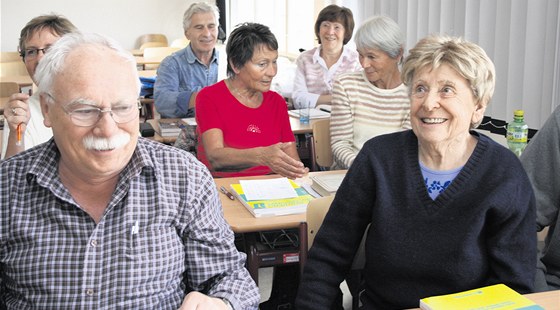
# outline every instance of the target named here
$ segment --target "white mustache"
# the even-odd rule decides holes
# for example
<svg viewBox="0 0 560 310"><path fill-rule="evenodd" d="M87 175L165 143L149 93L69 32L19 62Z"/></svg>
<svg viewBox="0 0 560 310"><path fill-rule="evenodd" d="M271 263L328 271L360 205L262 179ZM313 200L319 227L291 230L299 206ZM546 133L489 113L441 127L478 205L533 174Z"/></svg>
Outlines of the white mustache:
<svg viewBox="0 0 560 310"><path fill-rule="evenodd" d="M129 134L125 133L120 133L108 138L104 138L96 137L91 135L87 136L83 139L83 144L86 149L91 150L103 151L107 150L111 150L122 147L127 144L131 138Z"/></svg>

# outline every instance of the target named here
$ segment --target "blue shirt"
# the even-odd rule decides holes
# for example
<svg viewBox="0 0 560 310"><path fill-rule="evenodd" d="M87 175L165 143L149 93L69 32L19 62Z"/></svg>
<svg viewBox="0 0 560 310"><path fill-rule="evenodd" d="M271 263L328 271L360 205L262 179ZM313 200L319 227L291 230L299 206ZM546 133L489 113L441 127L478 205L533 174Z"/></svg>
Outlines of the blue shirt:
<svg viewBox="0 0 560 310"><path fill-rule="evenodd" d="M154 87L154 97L156 109L162 118L177 118L194 117L194 108L190 109L188 107L190 98L193 92L199 91L202 88L216 83L218 78L218 74L219 52L215 49L209 68L198 60L189 44L187 47L172 54L165 58L158 67L157 74L157 78Z"/></svg>
<svg viewBox="0 0 560 310"><path fill-rule="evenodd" d="M244 266L246 255L235 250L233 233L225 220L214 181L205 166L187 152L139 137L138 145L130 161L121 173L119 181L101 220L97 223L77 204L58 176L58 165L60 154L53 140L0 162L0 309L85 309L178 309L185 295L192 290L229 300L235 309L257 309L260 297L258 289Z"/></svg>

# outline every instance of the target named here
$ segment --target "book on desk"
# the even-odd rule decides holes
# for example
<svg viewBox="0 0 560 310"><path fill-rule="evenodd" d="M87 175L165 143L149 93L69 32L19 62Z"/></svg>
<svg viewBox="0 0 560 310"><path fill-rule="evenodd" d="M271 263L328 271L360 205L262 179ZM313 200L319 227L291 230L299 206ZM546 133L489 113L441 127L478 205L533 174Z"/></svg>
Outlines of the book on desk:
<svg viewBox="0 0 560 310"><path fill-rule="evenodd" d="M307 204L314 198L303 188L293 181L288 180L295 191L296 196L291 198L269 199L248 200L241 184L231 184L230 186L234 195L252 215L256 217L275 216L295 214L304 213L307 208Z"/></svg>
<svg viewBox="0 0 560 310"><path fill-rule="evenodd" d="M159 134L163 137L175 137L179 135L184 125L185 124L181 121L183 120L164 119L160 119L158 120L159 130Z"/></svg>
<svg viewBox="0 0 560 310"><path fill-rule="evenodd" d="M424 298L420 300L420 309L427 310L441 310L445 309L464 310L484 310L488 309L497 310L515 309L532 310L545 310L534 302L518 293L504 284L497 284L476 289L450 294Z"/></svg>
<svg viewBox="0 0 560 310"><path fill-rule="evenodd" d="M330 118L330 113L325 111L314 108L310 108L310 114L309 118L312 119ZM298 118L300 115L300 109L295 109L293 110L289 110L288 113L290 116Z"/></svg>
<svg viewBox="0 0 560 310"><path fill-rule="evenodd" d="M311 181L312 181L311 188L323 197L333 195L335 194L342 182L346 174L346 171L343 172L330 174L323 174L310 177Z"/></svg>

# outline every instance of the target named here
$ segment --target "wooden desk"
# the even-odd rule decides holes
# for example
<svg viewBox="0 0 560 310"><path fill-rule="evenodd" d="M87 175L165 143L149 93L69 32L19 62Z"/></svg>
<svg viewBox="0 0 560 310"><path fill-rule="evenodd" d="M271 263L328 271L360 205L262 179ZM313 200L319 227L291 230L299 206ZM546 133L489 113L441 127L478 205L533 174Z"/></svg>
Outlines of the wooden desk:
<svg viewBox="0 0 560 310"><path fill-rule="evenodd" d="M6 76L0 77L0 81L3 82L15 82L19 85L20 89L25 87L29 87L33 85L33 81L29 75L22 75L20 76Z"/></svg>
<svg viewBox="0 0 560 310"><path fill-rule="evenodd" d="M141 68L140 69L139 71L143 71L147 64L148 65L158 65L161 63L162 59L158 58L146 58L142 56L134 56L135 59L137 64L137 68Z"/></svg>
<svg viewBox="0 0 560 310"><path fill-rule="evenodd" d="M300 224L306 221L306 213L291 215L266 217L256 218L243 206L239 200L232 200L218 190L221 185L229 190L231 184L240 182L238 180L255 179L266 179L282 177L278 175L267 175L265 176L259 176L232 178L216 178L215 181L223 208L224 216L226 220L234 232L244 234L245 251L247 255L247 268L253 279L258 285L258 269L261 267L267 267L279 265L299 263L299 248L292 247L275 249L259 249L257 238L254 233L275 230L295 228L299 228ZM321 174L329 174L341 171L323 171L321 172L311 172L303 178L295 180L299 185L307 184L311 184L310 176Z"/></svg>
<svg viewBox="0 0 560 310"><path fill-rule="evenodd" d="M308 124L301 124L298 118L290 116L289 117L290 123L292 130L294 134L301 134L312 133L312 124L316 121L315 119L311 120Z"/></svg>
<svg viewBox="0 0 560 310"><path fill-rule="evenodd" d="M255 232L282 229L297 228L301 222L306 220L305 214L287 215L283 216L265 217L255 218L237 199L232 200L228 198L224 194L220 193L220 199L222 203L225 218L234 232L239 233ZM221 185L229 190L231 184L239 183L239 180L252 179L266 179L282 177L278 175L267 175L265 176L259 176L232 178L216 178L215 180L218 190ZM295 182L301 185L306 184L311 184L310 176L321 174L325 174L340 173L340 171L323 171L319 172L311 172L306 176L300 179L296 179Z"/></svg>
<svg viewBox="0 0 560 310"><path fill-rule="evenodd" d="M147 122L151 124L154 129L155 132L153 137L148 137L151 139L162 143L169 144L174 144L177 139L177 137L176 136L170 137L164 137L159 134L159 125L158 120L160 119L148 119Z"/></svg>
<svg viewBox="0 0 560 310"><path fill-rule="evenodd" d="M141 77L153 77L157 76L157 70L138 70L138 75Z"/></svg>
<svg viewBox="0 0 560 310"><path fill-rule="evenodd" d="M556 290L554 291L543 292L528 294L523 295L533 301L547 310L560 310L560 290ZM421 309L419 308L414 308L414 310Z"/></svg>
<svg viewBox="0 0 560 310"><path fill-rule="evenodd" d="M8 102L10 97L0 97L0 114L3 114L4 108Z"/></svg>
<svg viewBox="0 0 560 310"><path fill-rule="evenodd" d="M293 117L289 117L292 130L294 134L299 134L312 133L312 128L311 126L315 120L311 120L309 124L300 124L299 119ZM153 139L157 141L169 144L173 144L176 140L177 137L162 137L157 133L159 130L159 125L157 124L157 120L153 119L146 120L155 128L156 134ZM149 99L145 99L147 103L151 103L154 101L149 101Z"/></svg>

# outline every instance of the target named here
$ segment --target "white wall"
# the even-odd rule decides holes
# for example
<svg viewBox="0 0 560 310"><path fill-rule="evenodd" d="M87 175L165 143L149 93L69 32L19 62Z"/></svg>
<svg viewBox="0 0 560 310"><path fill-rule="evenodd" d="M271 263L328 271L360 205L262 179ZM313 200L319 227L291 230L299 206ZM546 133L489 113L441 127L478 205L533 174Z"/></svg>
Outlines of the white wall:
<svg viewBox="0 0 560 310"><path fill-rule="evenodd" d="M183 13L194 0L96 0L92 1L74 0L2 0L0 6L1 19L0 24L0 51L16 51L21 28L31 19L36 16L53 12L66 16L81 30L85 32L97 32L111 37L117 40L127 49L133 49L137 38L141 35L147 33L164 33L170 42L177 38L184 37L182 23Z"/></svg>

